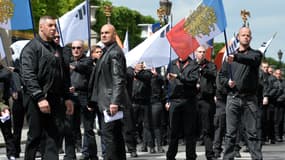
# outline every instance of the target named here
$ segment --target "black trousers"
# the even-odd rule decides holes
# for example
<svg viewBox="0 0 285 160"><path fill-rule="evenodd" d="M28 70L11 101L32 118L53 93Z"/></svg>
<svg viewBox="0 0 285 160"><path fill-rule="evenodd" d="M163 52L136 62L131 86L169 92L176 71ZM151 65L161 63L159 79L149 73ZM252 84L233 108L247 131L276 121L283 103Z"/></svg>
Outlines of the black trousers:
<svg viewBox="0 0 285 160"><path fill-rule="evenodd" d="M263 106L262 107L262 137L264 141L269 140L269 139L274 141L275 140L274 127L274 108L275 108L273 104L274 103L270 103L270 104Z"/></svg>
<svg viewBox="0 0 285 160"><path fill-rule="evenodd" d="M198 134L197 127L198 129L197 118L198 120L197 113L198 115L197 108L197 103L195 98L191 98L193 99L171 99L170 103L171 103L169 111L170 129L170 133L169 147L166 156L167 156L167 160L174 160L178 150L178 141L182 133L184 137L185 138L186 150L186 160L195 160L197 156L196 153L196 141Z"/></svg>
<svg viewBox="0 0 285 160"><path fill-rule="evenodd" d="M133 107L131 106L124 108L124 113L123 126L123 130L125 142L128 150L128 152L135 152L137 151L136 146L137 146L136 135L136 130L134 120L134 114Z"/></svg>
<svg viewBox="0 0 285 160"><path fill-rule="evenodd" d="M81 94L81 92L78 96L74 96L73 99L75 106L75 107L80 108L81 119L81 123L83 124L84 133L83 134L83 138L82 153L84 157L98 159L97 154L97 145L94 130L95 114L96 116L95 111L89 111L87 108L87 94Z"/></svg>
<svg viewBox="0 0 285 160"><path fill-rule="evenodd" d="M163 107L161 102L153 102L152 105L151 109L152 115L152 123L154 134L153 138L155 138L157 146L161 146L162 144L162 126L164 115L163 116L164 112Z"/></svg>
<svg viewBox="0 0 285 160"><path fill-rule="evenodd" d="M104 117L102 112L100 112L101 116L100 114L102 125L102 135L103 141L106 147L105 149L104 160L126 160L126 156L125 145L122 131L123 125L121 120L117 120L107 123L104 122Z"/></svg>
<svg viewBox="0 0 285 160"><path fill-rule="evenodd" d="M47 99L51 108L51 113L49 114L45 114L40 111L37 102L33 101L31 97L27 96L26 98L30 98L26 100L23 101L27 101L27 116L29 127L28 135L26 144L25 153L25 160L34 160L39 145L41 144L43 150L42 157L43 159L50 160L59 160L57 143L59 136L58 137L59 133L56 123L56 113L58 108L62 107L60 101L61 103L60 97L58 96L48 95Z"/></svg>
<svg viewBox="0 0 285 160"><path fill-rule="evenodd" d="M215 134L214 137L213 146L214 152L219 154L223 151L222 146L223 139L225 135L226 127L226 111L225 113L226 102L221 100L217 100L216 105L216 111L214 119Z"/></svg>
<svg viewBox="0 0 285 160"><path fill-rule="evenodd" d="M149 146L150 147L154 147L154 142L152 137L154 136L153 128L152 123L152 117L151 104L139 104L133 103L134 116L136 129L138 133L138 137L142 136L143 138L143 146L145 147Z"/></svg>
<svg viewBox="0 0 285 160"><path fill-rule="evenodd" d="M23 106L23 97L21 92L18 92L18 99L13 99L12 113L13 121L13 133L14 141L16 152L16 154L20 154L21 150L21 139L22 131L24 120L24 116L26 111L25 110Z"/></svg>
<svg viewBox="0 0 285 160"><path fill-rule="evenodd" d="M4 139L6 147L6 154L8 158L11 156L15 156L16 152L14 143L13 138L13 136L11 130L11 119L8 120L4 122L5 123L0 122L1 131L4 137Z"/></svg>
<svg viewBox="0 0 285 160"><path fill-rule="evenodd" d="M207 158L211 158L214 157L213 147L214 131L214 117L216 109L216 108L213 97L212 99L211 99L202 99L198 100L198 109L201 122L201 135L205 145L205 149L206 155Z"/></svg>
<svg viewBox="0 0 285 160"><path fill-rule="evenodd" d="M59 141L57 142L58 144L58 148L60 148L62 147L63 139L64 137L65 145L65 151L64 160L72 160L76 159L75 146L75 140L73 132L73 116L71 115L66 115L65 113L66 109L64 105L64 101L62 101L61 105L64 106L57 110L56 117L56 121L59 132Z"/></svg>
<svg viewBox="0 0 285 160"><path fill-rule="evenodd" d="M284 118L285 110L285 105L284 107L285 103L283 102L276 102L276 105L274 109L275 111L274 120L275 124L274 122L275 137L278 138L283 139Z"/></svg>

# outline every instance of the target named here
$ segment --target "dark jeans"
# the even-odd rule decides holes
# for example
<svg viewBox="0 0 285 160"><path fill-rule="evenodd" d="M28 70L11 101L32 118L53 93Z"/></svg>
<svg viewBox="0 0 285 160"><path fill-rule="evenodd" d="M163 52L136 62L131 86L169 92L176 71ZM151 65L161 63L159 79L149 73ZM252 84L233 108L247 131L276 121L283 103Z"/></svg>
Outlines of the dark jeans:
<svg viewBox="0 0 285 160"><path fill-rule="evenodd" d="M284 107L285 103L283 102L277 102L275 108L274 107L275 113L274 118L275 124L274 122L275 137L278 138L283 139L283 127L284 121L285 105Z"/></svg>
<svg viewBox="0 0 285 160"><path fill-rule="evenodd" d="M31 97L27 96L26 98L29 98L27 102L27 116L29 127L29 128L25 151L25 160L34 160L36 155L36 153L40 144L43 148L42 158L48 160L59 160L57 143L59 136L59 132L57 128L56 121L56 113L58 108L62 107L60 101L60 97L58 96L48 95L47 99L51 108L51 113L49 114L45 114L40 111L37 102L33 101Z"/></svg>
<svg viewBox="0 0 285 160"><path fill-rule="evenodd" d="M162 103L160 102L156 102L152 103L152 109L151 107L152 115L152 121L154 133L154 136L151 136L156 139L157 145L157 146L161 146L162 144L162 130L163 116L164 112Z"/></svg>
<svg viewBox="0 0 285 160"><path fill-rule="evenodd" d="M126 160L126 156L125 145L123 136L122 131L122 122L121 120L117 120L107 123L104 122L104 118L103 113L99 113L101 114L102 130L102 134L101 138L103 138L103 141L106 147L105 150L104 160Z"/></svg>
<svg viewBox="0 0 285 160"><path fill-rule="evenodd" d="M152 119L151 104L133 104L134 116L136 124L136 127L139 134L142 134L143 140L143 146L146 147L146 146L153 147L155 146L153 141L154 133L152 123ZM142 133L140 133L141 131L142 129Z"/></svg>
<svg viewBox="0 0 285 160"><path fill-rule="evenodd" d="M77 96L73 97L74 102L76 107L80 108L81 118L81 123L83 123L83 130L84 128L83 138L82 153L84 157L88 157L98 159L97 154L97 147L95 135L94 130L93 132L94 127L95 115L95 111L89 111L87 108L87 94L80 94Z"/></svg>
<svg viewBox="0 0 285 160"><path fill-rule="evenodd" d="M214 101L213 97L211 101L211 99L205 100L207 99L202 99L198 100L198 109L202 127L201 128L201 135L205 145L206 156L207 158L211 158L214 157L213 147L214 131L214 117L216 109L216 107Z"/></svg>
<svg viewBox="0 0 285 160"><path fill-rule="evenodd" d="M167 160L175 160L176 155L178 150L178 142L181 135L182 133L185 139L186 149L186 160L195 160L197 156L196 153L196 140L198 135L197 132L198 124L197 126L197 121L198 117L197 116L198 112L197 111L196 101L193 97L193 99L173 99L169 102L171 103L169 111L170 129L170 138L168 150L166 156L167 156Z"/></svg>
<svg viewBox="0 0 285 160"><path fill-rule="evenodd" d="M261 129L260 118L260 112L257 103L257 99L255 95L242 97L238 96L234 96L228 95L227 99L226 114L226 125L227 127L225 143L225 150L223 160L230 160L234 159L234 149L236 142L237 134L240 124L240 122L244 122L245 132L247 140L249 151L250 149L251 158L255 160L262 160L261 143L261 139L259 130Z"/></svg>

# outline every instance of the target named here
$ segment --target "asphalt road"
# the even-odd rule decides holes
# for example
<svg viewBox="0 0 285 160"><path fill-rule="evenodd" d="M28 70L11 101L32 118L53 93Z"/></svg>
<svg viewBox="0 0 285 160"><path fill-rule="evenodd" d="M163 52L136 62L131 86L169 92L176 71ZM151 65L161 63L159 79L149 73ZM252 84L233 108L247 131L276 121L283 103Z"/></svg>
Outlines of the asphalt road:
<svg viewBox="0 0 285 160"><path fill-rule="evenodd" d="M272 144L268 144L263 146L263 154L264 160L285 160L285 142L281 142L283 143ZM138 157L136 158L130 158L130 157L129 153L128 156L127 154L128 160L165 160L165 153L158 153L152 154L144 152L138 152ZM205 156L204 147L205 146L197 146L197 154L198 156L197 160L206 160ZM185 158L185 148L184 144L179 146L179 151L176 157L177 160L184 160ZM236 160L249 160L251 159L249 153L243 152L241 151L242 158L236 158ZM6 160L6 154L5 156L6 151L4 147L0 147L0 160ZM23 160L24 155L23 151L20 156L19 160ZM60 159L62 160L63 158L63 154L60 154ZM22 152L24 149L25 145L23 143L22 148ZM82 154L78 153L77 152L77 157L78 157ZM165 150L167 150L167 146L164 146ZM100 154L100 150L98 154L99 156ZM100 159L102 159L101 156ZM140 147L139 145L138 148Z"/></svg>

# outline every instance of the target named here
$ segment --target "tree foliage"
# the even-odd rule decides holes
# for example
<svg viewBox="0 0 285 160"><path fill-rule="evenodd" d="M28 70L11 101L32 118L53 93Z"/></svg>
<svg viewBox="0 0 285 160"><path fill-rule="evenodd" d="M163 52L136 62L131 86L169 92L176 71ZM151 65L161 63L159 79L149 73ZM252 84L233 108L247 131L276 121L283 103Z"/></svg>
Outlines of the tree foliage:
<svg viewBox="0 0 285 160"><path fill-rule="evenodd" d="M110 19L110 23L114 25L121 40L124 40L124 37L127 30L128 30L129 36L129 47L132 48L139 44L142 40L140 37L141 32L141 28L137 26L138 24L145 23L149 23L151 24L155 22L153 18L149 16L145 16L141 15L138 11L132 10L126 7L115 7L113 6L111 15ZM111 5L111 3L107 1L104 1L99 4L99 8L96 13L96 17L97 21L94 27L92 28L98 33L100 33L100 30L101 26L107 23L107 18L105 15L104 10L104 6L109 5Z"/></svg>

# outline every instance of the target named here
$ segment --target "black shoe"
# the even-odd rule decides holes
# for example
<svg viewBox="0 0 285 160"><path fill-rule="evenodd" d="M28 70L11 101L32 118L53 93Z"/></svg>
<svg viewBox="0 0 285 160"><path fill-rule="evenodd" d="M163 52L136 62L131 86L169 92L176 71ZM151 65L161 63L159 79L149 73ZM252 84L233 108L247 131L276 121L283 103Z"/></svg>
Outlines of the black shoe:
<svg viewBox="0 0 285 160"><path fill-rule="evenodd" d="M15 158L20 158L20 153L16 153L15 156Z"/></svg>
<svg viewBox="0 0 285 160"><path fill-rule="evenodd" d="M132 151L131 153L130 151L130 156L133 157L138 157L137 152L136 151Z"/></svg>
<svg viewBox="0 0 285 160"><path fill-rule="evenodd" d="M239 151L235 151L235 157L237 158L241 158L241 155Z"/></svg>
<svg viewBox="0 0 285 160"><path fill-rule="evenodd" d="M160 153L164 153L166 151L162 148L164 147L159 146L161 147L157 147L157 152Z"/></svg>
<svg viewBox="0 0 285 160"><path fill-rule="evenodd" d="M269 142L271 144L275 144L275 140L274 139L270 139Z"/></svg>
<svg viewBox="0 0 285 160"><path fill-rule="evenodd" d="M151 149L150 147L150 153L156 153L155 149L154 148L153 146Z"/></svg>
<svg viewBox="0 0 285 160"><path fill-rule="evenodd" d="M215 157L208 157L207 160L217 160L217 158Z"/></svg>
<svg viewBox="0 0 285 160"><path fill-rule="evenodd" d="M59 154L63 154L64 152L64 151L61 147L58 152Z"/></svg>

